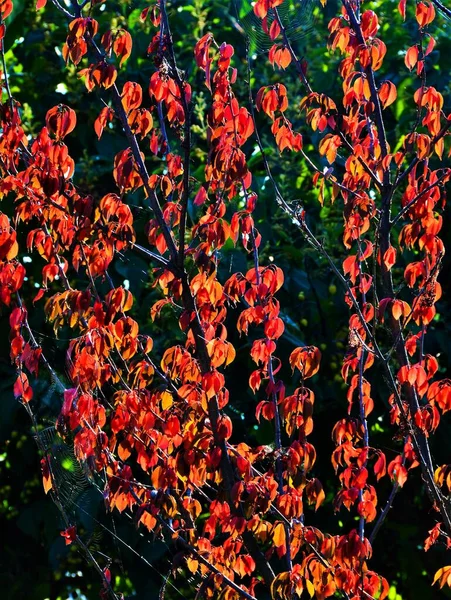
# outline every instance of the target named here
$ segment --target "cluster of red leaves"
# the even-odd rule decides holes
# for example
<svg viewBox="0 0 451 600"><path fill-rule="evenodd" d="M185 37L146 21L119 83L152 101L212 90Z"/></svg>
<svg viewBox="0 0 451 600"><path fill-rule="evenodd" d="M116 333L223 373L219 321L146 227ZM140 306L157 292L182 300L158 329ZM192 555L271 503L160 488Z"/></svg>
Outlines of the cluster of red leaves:
<svg viewBox="0 0 451 600"><path fill-rule="evenodd" d="M347 152L344 174L340 180L317 169L313 180L320 186L319 201L324 202L326 184L330 183L332 202L341 194L344 205L344 245L348 250L355 249L343 262L343 271L349 282L346 300L352 312L349 323L349 343L342 371L345 382L352 375L348 392L349 417L336 424L333 436L337 446L332 459L336 470L340 469L341 490L335 500L335 507L357 505L357 512L364 521L371 522L378 516L376 488L368 482L368 460L374 459L374 472L378 480L387 473L400 486L404 485L409 470L419 465L409 432L420 431L426 437L436 430L443 413L449 411L448 380L433 381L438 369L436 358L426 354L418 347L436 313L435 304L442 294L437 278L445 247L438 236L443 221L437 210L446 201L443 184L449 181L451 172L448 168L430 169L428 160L433 154L442 159L450 118L443 113L444 97L433 87L422 84L413 95L421 114L421 124L426 132L415 130L405 136L402 150L391 154L382 125L383 113L397 98L396 86L390 80L375 84L374 73L382 68L387 47L378 36L379 25L377 15L368 9L357 18L351 3L344 3L341 16L332 19L329 25L331 50L340 50L345 56L339 67L343 83L342 110L333 99L311 89L307 83L309 93L300 103L312 130L326 133L319 143L319 153L333 166L339 153ZM370 383L362 374L373 365L376 354L371 328L383 321L389 323L399 348L406 334L404 354L397 375L398 388L391 397L391 421L407 432L403 452L387 464L383 451L369 446L366 419L374 409ZM391 223L373 226L375 217L381 218L375 202L376 193L385 196L388 186L396 190L403 172L407 175L397 221L404 222L398 237L399 252L415 249L424 258L406 265L404 277L408 287L415 291L411 302L396 298L389 282L390 271L399 261L398 253L390 240ZM280 152L286 147L297 151L290 123L282 131L280 124L288 107L286 88L280 84L259 89L256 105L274 121L273 129ZM424 60L436 45L432 35L424 29L434 21L435 11L432 2L421 2L416 5L416 18L421 34L429 40L426 47L416 45L406 52L406 65L410 69L416 66L418 76L423 74ZM366 264L374 260L382 270L383 292L393 294L380 300L376 306L367 301L368 294L376 287L371 270ZM447 466L442 466L435 472L435 484L447 488ZM255 13L264 20L271 5L260 1L255 7ZM376 228L383 238L378 249L370 237ZM352 416L353 404L358 406L358 417ZM398 8L405 19L405 1Z"/></svg>
<svg viewBox="0 0 451 600"><path fill-rule="evenodd" d="M211 599L221 587L221 598L254 597L261 585L268 585L274 598L292 598L305 592L322 600L340 591L351 599L388 596L388 582L367 567L372 550L364 528L378 517L377 482L387 474L399 488L419 463L418 444L436 430L443 414L451 409L451 381L437 380L438 360L422 352L423 340L442 290L437 280L444 249L439 235L443 222L438 212L445 200L443 186L451 177L449 168L430 169L429 159L434 153L441 162L451 117L443 114L444 98L435 88L422 84L414 95L422 126L407 134L398 151L392 154L383 130L383 113L396 99L396 86L390 81L375 82L374 74L382 68L387 48L378 36L379 24L375 12L366 9L358 19L351 2L345 0L341 15L330 20L329 48L345 55L338 68L344 89L340 102L310 88L304 66L298 62L298 73L308 92L299 105L307 126L320 135L319 152L332 166L341 152L347 155L340 178L316 168L313 180L322 204L329 186L332 201L342 199L345 299L350 309L348 345L341 372L348 387L348 414L334 426L332 463L341 482L333 507L357 511L360 527L342 535L327 534L305 523L304 503L319 508L326 497L320 482L313 474L317 452L308 439L313 429L314 392L304 384L320 370L321 352L314 346L295 348L288 359L299 386L287 393L276 348L285 328L277 295L285 279L276 264L261 266L258 252L261 240L253 215L258 200L246 158L246 143L254 133L254 118L233 93L238 71L232 67L233 47L206 34L195 46L194 56L212 100L207 117L208 154L202 182L196 182L193 202L197 217L193 228L186 227L187 206L193 183L190 173L190 119L191 87L174 63L171 36L156 7L150 8L152 25L160 29L148 47L156 68L149 80L147 97L138 83L125 80L120 94L115 84L118 74L113 54L121 66L132 53L132 37L123 29L106 30L97 46L98 24L92 17L79 16L70 22L62 56L77 68L90 51L96 61L79 70L89 91L99 87L111 91L112 106L104 106L93 126L99 139L105 128L119 122L130 144L117 153L112 170L118 190L99 198L79 191L72 179L75 166L64 140L76 127L76 112L64 104L49 109L43 129L28 143L14 98L1 104L0 195L15 198L14 218L0 214L0 303L10 308L11 358L18 371L13 394L25 404L34 398L29 375L37 376L40 362L51 369L32 333L21 294L26 272L18 257L17 226L27 230L26 250L42 258L42 285L33 302L46 298L44 312L57 333L64 325L77 332L67 349L67 370L72 386L66 390L56 429L73 444L75 455L102 480L107 509L132 512L138 525L182 541L188 571L204 576L202 594ZM127 193L142 189L155 213L146 225L147 256L156 261L152 271L162 298L150 309L153 321L169 303L177 312L184 343L166 346L162 357L154 356L152 340L131 316L133 293L113 284L108 269L117 254L138 249ZM255 417L274 424L274 448L233 442L233 422L224 409L230 401L225 369L237 356L225 324L228 313L239 305L237 325L240 335L256 334L248 354L256 366L248 381L256 400ZM391 329L398 363L391 396L391 422L403 439L403 451L388 463L380 448L370 446L367 419L375 409L369 372L377 359L385 363L373 332L382 321ZM259 89L255 106L269 117L278 151L303 152L302 138L285 114L289 106L287 87L279 82ZM418 2L415 15L422 36L428 36L428 47L415 46L407 51L406 66L421 75L435 41L425 29L435 20L432 2ZM218 275L218 251L229 241L242 244L252 266L220 282ZM258 0L253 9L273 42L283 35L276 9L284 0ZM399 299L392 288L391 270L401 265L404 250L415 250L417 260L405 266L404 280L412 295ZM442 493L451 493L451 467L443 464L433 475L437 506ZM283 42L270 48L269 61L285 69L297 58ZM164 169L149 176L145 164L144 140L153 154L164 156ZM152 111L162 115L183 152L170 152L164 126L155 126ZM49 456L41 461L45 492L55 489ZM390 222L388 205L402 183L399 214ZM439 522L426 540L426 549L449 531ZM381 276L383 296L371 303L377 285L369 262ZM78 541L77 529L71 524L62 534L67 544ZM274 555L285 561L286 569L273 574ZM83 290L72 287L76 272L88 282ZM441 586L449 580L449 566L435 575ZM98 281L111 282L111 289L101 296ZM1 4L2 20L10 14L10 3ZM391 227L403 223L396 242ZM268 26L268 12L276 16Z"/></svg>

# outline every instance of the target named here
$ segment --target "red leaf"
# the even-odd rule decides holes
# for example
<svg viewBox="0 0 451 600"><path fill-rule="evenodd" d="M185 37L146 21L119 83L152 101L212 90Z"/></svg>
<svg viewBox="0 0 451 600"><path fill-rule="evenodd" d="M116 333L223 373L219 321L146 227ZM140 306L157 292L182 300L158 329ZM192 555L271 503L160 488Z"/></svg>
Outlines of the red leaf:
<svg viewBox="0 0 451 600"><path fill-rule="evenodd" d="M198 191L194 199L194 205L197 206L201 206L206 201L207 197L207 192L205 186L201 186Z"/></svg>
<svg viewBox="0 0 451 600"><path fill-rule="evenodd" d="M18 376L14 385L14 394L15 398L20 399L24 402L28 403L33 397L33 391L29 383L27 375L21 371Z"/></svg>
<svg viewBox="0 0 451 600"><path fill-rule="evenodd" d="M75 540L77 536L76 526L71 526L65 530L60 532L60 534L65 540L65 544L68 545L72 544Z"/></svg>
<svg viewBox="0 0 451 600"><path fill-rule="evenodd" d="M402 456L400 455L393 460L389 463L388 468L388 473L391 479L395 482L402 488L407 480L407 471L406 467L402 463Z"/></svg>
<svg viewBox="0 0 451 600"><path fill-rule="evenodd" d="M54 107L47 112L46 121L47 128L53 133L58 141L62 140L63 138L75 128L76 122L76 115L74 110L67 106L61 104Z"/></svg>
<svg viewBox="0 0 451 600"><path fill-rule="evenodd" d="M255 561L251 556L247 554L248 555L240 555L238 556L235 564L234 569L241 577L252 574L256 567Z"/></svg>
<svg viewBox="0 0 451 600"><path fill-rule="evenodd" d="M378 482L386 473L386 458L384 453L380 451L378 451L378 458L373 467L375 476Z"/></svg>
<svg viewBox="0 0 451 600"><path fill-rule="evenodd" d="M111 122L114 116L114 111L108 107L104 107L97 118L94 123L94 129L99 139L100 139L105 128L109 122Z"/></svg>
<svg viewBox="0 0 451 600"><path fill-rule="evenodd" d="M405 20L406 16L406 1L408 0L400 0L398 4L398 10L403 19Z"/></svg>

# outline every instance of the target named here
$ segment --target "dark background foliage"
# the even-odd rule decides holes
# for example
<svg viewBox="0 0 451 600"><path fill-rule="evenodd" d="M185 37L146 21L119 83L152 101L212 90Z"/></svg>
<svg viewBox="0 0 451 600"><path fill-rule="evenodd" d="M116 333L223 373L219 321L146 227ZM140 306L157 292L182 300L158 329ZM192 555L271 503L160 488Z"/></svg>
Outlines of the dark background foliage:
<svg viewBox="0 0 451 600"><path fill-rule="evenodd" d="M248 147L255 189L259 194L257 225L263 238L261 254L264 262L273 261L285 272L285 286L279 295L286 329L277 353L285 364L293 347L314 342L323 352L322 369L313 382L316 396L314 442L318 452L317 472L323 483L328 500L316 514L308 508L307 521L335 534L352 526L353 517L344 509L335 516L331 502L337 486L330 459L332 426L347 411L346 390L339 372L346 343L348 311L341 291L325 263L306 244L299 233L277 209L258 148ZM39 472L39 455L28 415L12 396L13 371L9 358L7 317L0 318L0 403L0 527L2 538L0 565L0 592L2 599L26 600L97 598L100 586L96 573L59 534L63 528L56 508L44 493ZM30 138L42 128L47 109L63 101L77 111L77 130L67 141L76 163L75 182L98 199L115 188L112 176L113 156L124 146L120 132L106 131L99 142L92 125L108 96L94 92L89 94L73 66L66 67L60 52L66 36L66 19L50 5L37 13L30 0L15 0L15 8L7 29L6 54L12 92L20 102ZM126 517L102 516L102 499L86 485L86 476L68 451L57 442L52 429L62 400L43 372L35 385L35 409L40 425L39 439L54 452L61 466L61 482L71 509L76 512L82 533L95 556L112 558L113 583L124 595L141 599L156 598L170 572L177 568L177 551L158 539L141 537ZM390 600L449 597L429 585L436 569L449 561L441 547L423 553L422 542L437 518L422 490L420 473L415 473L395 500L393 508L374 545L373 567L391 581ZM251 6L245 2L228 5L226 0L171 1L169 14L179 66L186 71L194 89L194 176L201 180L206 153L205 122L208 98L193 59L193 45L207 30L236 47L235 66L240 70L235 92L244 100L248 95L245 43L236 17L245 17ZM340 233L342 224L341 205L327 202L322 209L317 201L308 165L290 155L280 155L272 142L267 122L257 119L274 175L288 199L305 205L309 224L324 242L337 262L344 256ZM393 147L415 115L412 98L416 83L404 66L402 52L416 33L411 21L402 22L393 1L375 2L381 16L382 36L388 46L383 76L396 84L399 93L388 122L388 138ZM231 403L227 409L241 415L241 426L234 426L234 440L253 439L262 444L271 444L273 434L269 425L255 422L255 398L244 383L251 369L245 350L253 339L238 337L231 314L228 326L238 356L228 375ZM133 54L118 78L139 82L145 90L154 68L145 51L155 31L138 20L144 2L108 2L105 10L96 9L101 31L112 25L126 27L133 35ZM157 325L150 322L149 308L159 295L152 285L149 263L137 256L117 261L113 275L118 286L126 280L135 297L134 317L148 329L161 356L167 331L177 336L177 321L168 309ZM331 1L323 13L314 14L311 24L295 42L300 55L305 55L316 88L338 99L340 90L335 76L339 57L325 51L326 23L338 7ZM250 45L253 94L263 84L284 80L291 100L290 117L305 135L305 149L315 155L315 135L308 134L296 107L303 94L293 71L273 71L256 40ZM450 261L446 259L441 280L444 292L435 321L427 338L426 351L439 356L441 374L451 373L451 298ZM439 22L438 44L428 60L429 83L439 88L450 105L451 23ZM387 418L387 390L381 375L375 392L376 408L370 419L371 435L386 452L389 460L399 451L400 441L393 438ZM30 322L37 338L64 381L64 344L72 331L62 330L59 341L42 317L42 304L37 304ZM245 269L247 260L242 248L230 246L223 248L219 270L224 281L231 270ZM438 464L449 460L451 429L449 418L444 420L431 445ZM193 597L189 594L189 579L170 577L166 584L167 598ZM27 266L28 279L24 292L30 305L42 266L35 257ZM149 214L138 194L127 199L135 208L136 229L141 236ZM391 490L387 477L378 492L382 506ZM450 213L445 218L445 244L451 244ZM283 373L290 390L297 385L287 367ZM158 161L149 159L150 168L160 168ZM2 212L11 212L3 200Z"/></svg>

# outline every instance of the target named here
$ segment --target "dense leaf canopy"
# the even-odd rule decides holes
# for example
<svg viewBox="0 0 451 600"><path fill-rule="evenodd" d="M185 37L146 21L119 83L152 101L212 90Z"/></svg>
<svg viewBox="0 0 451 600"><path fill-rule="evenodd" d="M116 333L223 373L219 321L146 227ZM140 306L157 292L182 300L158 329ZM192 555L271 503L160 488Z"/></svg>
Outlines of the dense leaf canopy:
<svg viewBox="0 0 451 600"><path fill-rule="evenodd" d="M281 335L265 330L266 340L277 340L278 375L292 395L310 375L315 397L314 426L307 440L317 449L312 478L320 478L325 497L320 508L304 499L306 524L338 537L358 528L363 516L344 502L337 512L336 494L341 488L330 458L336 447L332 434L335 424L348 416L349 386L342 378L343 361L349 348L349 302L344 301L340 278L332 271L327 257L310 244L293 215L305 215L305 224L341 271L347 252L343 246L343 202L328 177L344 178L346 158L334 137L325 140L325 128L308 126L308 106L298 109L306 93L292 59L282 54L268 58L269 45L251 3L246 0L173 0L166 5L177 66L192 88L190 111L190 196L186 206L188 228L197 227L207 194L205 167L212 155L211 85L198 42L211 32L226 61L230 58L221 43L235 47L232 65L238 71L232 88L238 103L249 111L249 135L243 134L242 146L258 202L251 213L261 239L257 257L261 265L276 265L284 273L283 287L275 267L268 276L280 306ZM43 489L40 467L41 456L51 456L53 485L47 474L48 492L57 481L61 502L74 521L89 555L110 572L115 593L138 598L194 598L200 582L196 556L186 560L185 549L160 528L139 526L136 512L106 510L96 470L87 460L77 461L68 422L55 431L67 389L90 387L77 379L67 355L69 344L73 349L84 323L64 322L57 309L44 311L43 305L63 288L57 267L43 287L43 266L52 264L43 248L28 252L30 225L18 225L19 262L27 268L21 296L28 309L29 332L52 367L39 366L39 377L30 377L34 421L18 399L26 400L27 388L17 389L17 363L11 365L11 304L2 298L0 383L2 410L0 422L0 514L3 545L0 572L3 598L38 600L97 598L106 587L93 565L72 541L73 532ZM106 298L111 286L124 292L121 308L153 342L152 356L159 365L169 346L182 348L188 336L180 325L178 305L155 307L165 291L148 250L129 252L127 244L166 251L165 241L152 234L153 209L142 189L136 169L127 171L124 133L108 112L114 107L106 81L112 73L80 73L94 61L67 56L68 17L56 4L15 0L13 11L6 19L4 54L10 92L19 105L29 147L46 124L57 142L64 140L76 167L71 178L78 191L111 216L125 210L121 201L111 206L99 202L119 188L133 221L133 242L124 232L124 247L118 245L106 277L103 271L69 270L70 287ZM378 515L392 493L394 502L374 542L369 568L388 580L390 600L450 597L448 589L430 586L437 571L450 562L444 543L424 552L424 541L440 516L432 509L420 468L412 468L398 495L393 495L393 472L377 481ZM429 41L420 35L413 2L408 3L404 20L395 1L364 2L364 7L377 13L380 26L378 36L388 45L380 81L391 82L397 92L394 98L388 85L383 95L386 140L393 153L403 151L404 137L422 116L413 99L422 79L408 64L407 48ZM236 356L226 368L229 403L224 402L223 425L233 422L232 443L267 449L268 458L257 459L275 474L278 461L288 460L276 445L269 401L256 409L261 398L248 383L254 364L261 332L240 322L242 310L228 310L225 326ZM317 90L338 103L343 99L340 45L327 47L328 24L341 11L336 2L288 1L282 15L300 67ZM118 70L118 87L132 81L144 89L149 107L149 83L162 69L155 56L155 27L151 13L142 18L146 3L109 0L105 3L93 2L92 13L101 34L109 30L126 32L133 42L130 56L126 34L102 41ZM388 375L377 361L371 371L373 409L366 422L372 445L386 455L387 464L402 456L406 431L391 425ZM438 358L440 380L451 374L451 289L449 256L440 256L441 290L421 353ZM424 59L428 86L442 94L444 115L451 113L451 22L439 10L430 31L436 43ZM161 193L166 196L162 155L167 151L183 154L183 117L161 139L152 141L150 130L161 118L154 102L152 114L141 113L133 125L143 143L148 174L161 178ZM236 274L250 272L254 265L253 229L242 230L211 251L204 264L216 261L217 277L222 286ZM422 258L422 249L412 244L392 268L400 314L411 300L403 275L406 265ZM450 462L451 425L448 414L429 438L435 467ZM299 138L279 134L272 124L281 113L302 137L302 150L311 161L290 149L300 144ZM246 185L230 194L236 214L244 215L249 198ZM378 324L378 335L387 353L395 343L387 321ZM449 143L442 158L425 149L431 169L447 168ZM451 246L449 209L442 212L441 238L446 248ZM14 219L14 196L2 190L1 212ZM361 262L344 265L346 278L355 285ZM317 374L316 355L304 356L311 343L321 352L321 368ZM319 203L321 180L314 181L313 163L326 182L323 201ZM196 266L202 261L193 241L188 259ZM113 395L120 378L106 383L102 393ZM202 381L205 389L218 394L222 383ZM277 201L273 182L292 211L291 215ZM283 552L273 557L278 572L282 572ZM203 526L211 514L204 512L195 516ZM171 110L170 103L157 102L167 117ZM287 534L281 523L272 543ZM261 600L270 594L257 586L255 594ZM377 304L379 316L394 306ZM135 88L124 95L132 107ZM133 306L127 306L126 291L133 293ZM169 421L167 436L179 434ZM2 106L8 106L7 90L3 89ZM154 99L159 98L159 81L153 88ZM260 146L253 132L254 121L260 135ZM61 104L74 110L61 116ZM251 111L249 95L260 110ZM45 297L32 302L45 286ZM169 357L161 368L170 373ZM284 447L293 434L287 429ZM141 461L142 474L151 472ZM283 107L285 92L290 105Z"/></svg>

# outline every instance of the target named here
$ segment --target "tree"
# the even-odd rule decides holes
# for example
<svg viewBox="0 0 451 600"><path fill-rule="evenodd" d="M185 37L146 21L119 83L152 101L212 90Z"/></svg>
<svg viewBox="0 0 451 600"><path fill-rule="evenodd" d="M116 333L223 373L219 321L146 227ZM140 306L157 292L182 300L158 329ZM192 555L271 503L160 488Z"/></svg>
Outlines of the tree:
<svg viewBox="0 0 451 600"><path fill-rule="evenodd" d="M168 547L172 557L159 597L254 598L330 597L387 598L391 581L371 553L397 495L409 482L429 511L425 551L440 543L448 549L451 532L449 452L437 444L451 406L451 381L442 375L434 346L438 328L436 304L443 293L438 279L444 263L443 212L450 170L446 165L451 114L447 114L448 92L433 69L440 21L451 13L439 0L401 3L384 17L409 23L410 39L386 43L380 33L385 9L376 12L359 1L343 0L342 6L275 0L237 3L236 29L243 30L248 40L240 62L223 31L238 39L230 27L208 32L208 9L195 2L188 6L197 21L197 41L191 49L180 42L165 1L138 9L98 2L36 4L48 16L49 31L60 43L59 60L87 90L80 101L81 84L73 82L72 101L42 108L42 119L34 120L26 103L27 90L12 85L18 47L6 54L5 40L14 5L8 0L1 4L3 84L0 192L7 209L1 214L0 299L10 327L10 358L15 370L13 393L28 414L40 452L43 486L60 513L62 542L77 549L98 575L102 597L120 598L125 591L114 547L100 550L92 542L96 527L152 569ZM298 57L296 39L310 21L328 14L328 45ZM289 293L305 294L304 286L315 303L318 323L304 340ZM346 389L335 425L323 411L314 421L315 398L334 386ZM325 307L314 283L314 263L334 278L327 292L333 297L339 284L344 294L340 309ZM447 587L451 569L443 556L433 562L435 584ZM49 387L59 403L55 428L46 428L44 419L54 408L43 392ZM136 546L135 530L159 549L150 561ZM274 74L251 57L267 46ZM284 228L305 240L302 250L288 245ZM331 344L342 359L341 375L333 374ZM86 508L85 495L106 509L104 517ZM320 76L325 62L336 62L336 76ZM104 156L86 152L97 137ZM327 469L331 433L334 482ZM135 60L135 77L128 77L127 62ZM295 81L281 80L285 70L295 73ZM271 238L284 268L271 255ZM119 514L120 531L107 520ZM332 506L337 519L320 516ZM89 172L94 160L101 166L94 175ZM46 349L45 335L59 352Z"/></svg>

